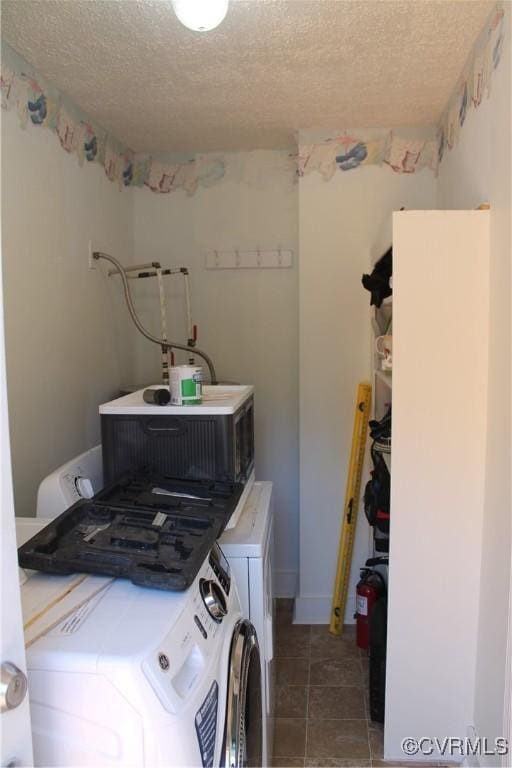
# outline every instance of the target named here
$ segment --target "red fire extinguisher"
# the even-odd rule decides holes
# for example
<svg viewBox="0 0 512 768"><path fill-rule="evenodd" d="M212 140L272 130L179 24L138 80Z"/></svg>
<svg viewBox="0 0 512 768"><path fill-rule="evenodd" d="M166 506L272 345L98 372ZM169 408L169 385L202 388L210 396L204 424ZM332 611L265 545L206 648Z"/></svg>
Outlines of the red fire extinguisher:
<svg viewBox="0 0 512 768"><path fill-rule="evenodd" d="M362 568L360 572L360 579L356 588L356 642L358 647L362 649L369 649L369 618L376 600L382 593L385 587L384 581L381 574L368 568Z"/></svg>

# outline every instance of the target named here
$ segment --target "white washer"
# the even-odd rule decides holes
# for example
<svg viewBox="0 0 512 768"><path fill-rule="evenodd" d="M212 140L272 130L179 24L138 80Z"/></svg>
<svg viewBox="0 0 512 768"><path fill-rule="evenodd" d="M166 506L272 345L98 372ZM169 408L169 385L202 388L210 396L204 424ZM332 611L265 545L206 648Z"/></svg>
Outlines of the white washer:
<svg viewBox="0 0 512 768"><path fill-rule="evenodd" d="M85 498L92 498L103 486L102 445L97 445L67 462L43 479L38 489L36 512L37 517L51 518L55 517L63 512L76 502ZM250 475L245 485L238 504L227 525L227 529L235 526L254 483L254 470Z"/></svg>
<svg viewBox="0 0 512 768"><path fill-rule="evenodd" d="M49 475L40 483L37 496L36 517L51 518L55 517L63 512L76 502L84 498L90 498L103 487L102 452L101 445L97 445L61 466Z"/></svg>
<svg viewBox="0 0 512 768"><path fill-rule="evenodd" d="M234 580L227 596L218 574L226 571L219 548L215 546L190 588L182 594L139 587L119 578L27 649L27 659L35 764L41 766L123 766L152 767L261 765L262 724L260 655L254 627L243 618ZM22 594L30 589L31 577L22 585Z"/></svg>
<svg viewBox="0 0 512 768"><path fill-rule="evenodd" d="M262 688L264 719L263 724L263 766L270 766L272 757L274 698L274 654L275 638L272 577L273 555L273 515L272 482L248 483L233 516L237 521L235 527L226 529L219 542L229 562L238 589L243 617L249 619L256 629L262 658ZM53 517L61 513L81 497L101 489L103 483L101 445L92 449L66 463L42 481L38 492L37 517Z"/></svg>

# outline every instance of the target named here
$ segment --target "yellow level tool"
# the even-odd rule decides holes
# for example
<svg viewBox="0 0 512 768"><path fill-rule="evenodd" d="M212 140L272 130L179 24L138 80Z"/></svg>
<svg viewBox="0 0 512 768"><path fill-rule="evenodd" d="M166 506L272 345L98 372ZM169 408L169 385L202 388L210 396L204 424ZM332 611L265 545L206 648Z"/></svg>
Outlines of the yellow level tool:
<svg viewBox="0 0 512 768"><path fill-rule="evenodd" d="M371 403L371 385L365 381L358 385L352 440L352 444L346 490L343 513L342 527L334 589L330 626L329 630L331 634L338 635L342 633L344 616L348 590L353 547L359 502L369 415Z"/></svg>

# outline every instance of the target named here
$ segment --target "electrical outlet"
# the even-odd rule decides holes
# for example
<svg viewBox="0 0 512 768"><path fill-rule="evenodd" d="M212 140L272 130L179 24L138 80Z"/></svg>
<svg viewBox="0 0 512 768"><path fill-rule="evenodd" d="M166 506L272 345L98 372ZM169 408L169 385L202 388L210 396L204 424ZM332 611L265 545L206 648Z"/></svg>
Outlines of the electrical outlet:
<svg viewBox="0 0 512 768"><path fill-rule="evenodd" d="M93 257L93 247L92 242L90 239L88 242L88 268L91 269L95 269L96 267L96 261Z"/></svg>

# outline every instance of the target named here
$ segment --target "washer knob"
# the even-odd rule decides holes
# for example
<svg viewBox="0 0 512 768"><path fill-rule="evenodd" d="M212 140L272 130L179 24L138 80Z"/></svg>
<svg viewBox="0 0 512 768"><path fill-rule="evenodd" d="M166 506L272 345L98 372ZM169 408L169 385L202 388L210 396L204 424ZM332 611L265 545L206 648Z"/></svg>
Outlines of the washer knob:
<svg viewBox="0 0 512 768"><path fill-rule="evenodd" d="M94 494L94 490L91 482L88 478L80 476L76 478L75 483L76 488L79 495L83 498L88 499L93 498Z"/></svg>
<svg viewBox="0 0 512 768"><path fill-rule="evenodd" d="M215 622L220 623L227 613L227 606L225 596L221 589L215 581L201 579L199 586L201 595L206 608L209 614L214 620Z"/></svg>

